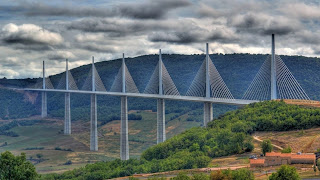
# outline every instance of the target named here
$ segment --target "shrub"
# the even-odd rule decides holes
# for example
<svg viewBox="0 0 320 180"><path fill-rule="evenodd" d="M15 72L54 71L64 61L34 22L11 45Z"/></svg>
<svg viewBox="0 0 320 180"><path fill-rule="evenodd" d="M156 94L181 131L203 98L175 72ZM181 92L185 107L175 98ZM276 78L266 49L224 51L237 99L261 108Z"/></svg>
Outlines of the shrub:
<svg viewBox="0 0 320 180"><path fill-rule="evenodd" d="M291 153L292 151L291 147L289 146L280 151L283 153Z"/></svg>
<svg viewBox="0 0 320 180"><path fill-rule="evenodd" d="M37 179L38 175L33 164L27 161L26 162L26 157L25 153L21 153L21 155L19 156L14 156L10 151L6 151L0 154L0 179L3 180L7 179L22 180L29 179L27 180L32 180Z"/></svg>
<svg viewBox="0 0 320 180"><path fill-rule="evenodd" d="M271 152L273 149L273 147L270 140L268 138L267 140L263 140L263 143L262 141L261 145L263 156L264 154L265 156L266 152Z"/></svg>
<svg viewBox="0 0 320 180"><path fill-rule="evenodd" d="M296 170L296 168L288 165L282 165L280 169L278 170L276 171L278 172L272 173L272 174L269 178L269 180L299 180L301 179L299 175Z"/></svg>

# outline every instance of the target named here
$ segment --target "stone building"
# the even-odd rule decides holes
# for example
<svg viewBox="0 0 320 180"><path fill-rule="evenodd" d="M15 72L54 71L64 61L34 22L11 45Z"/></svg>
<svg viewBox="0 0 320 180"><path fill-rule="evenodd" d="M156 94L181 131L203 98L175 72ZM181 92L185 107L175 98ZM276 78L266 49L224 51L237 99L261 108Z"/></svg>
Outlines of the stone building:
<svg viewBox="0 0 320 180"><path fill-rule="evenodd" d="M250 167L261 167L274 166L290 164L314 164L316 159L316 158L315 154L311 153L301 153L297 154L289 153L269 152L268 154L267 152L264 159L250 159Z"/></svg>

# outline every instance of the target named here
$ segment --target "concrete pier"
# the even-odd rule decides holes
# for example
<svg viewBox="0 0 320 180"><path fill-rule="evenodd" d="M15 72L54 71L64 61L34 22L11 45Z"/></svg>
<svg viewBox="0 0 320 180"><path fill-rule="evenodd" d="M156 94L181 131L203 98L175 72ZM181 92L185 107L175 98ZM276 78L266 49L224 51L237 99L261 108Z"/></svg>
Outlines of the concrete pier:
<svg viewBox="0 0 320 180"><path fill-rule="evenodd" d="M65 93L65 115L64 130L64 134L66 135L70 135L71 133L71 117L70 100L70 93ZM68 63L68 59L66 59L66 80L65 78L66 82L66 90L69 90L69 76Z"/></svg>
<svg viewBox="0 0 320 180"><path fill-rule="evenodd" d="M165 141L166 140L165 123L165 100L163 99L157 99L157 144ZM162 61L162 56L161 49L159 49L159 90L159 95L163 95L163 79Z"/></svg>
<svg viewBox="0 0 320 180"><path fill-rule="evenodd" d="M65 115L64 130L64 134L66 135L70 135L71 133L71 120L70 105L70 93L65 93Z"/></svg>
<svg viewBox="0 0 320 180"><path fill-rule="evenodd" d="M211 98L210 78L210 74L209 59L209 46L207 42L206 44L206 73L205 80L206 84L205 95L206 98ZM213 112L212 103L205 102L204 105L204 113L203 126L206 127L208 122L210 122L213 118Z"/></svg>
<svg viewBox="0 0 320 180"><path fill-rule="evenodd" d="M129 149L128 132L128 111L127 100L127 96L122 96L121 99L121 121L120 138L120 156L121 160L128 160L129 158Z"/></svg>
<svg viewBox="0 0 320 180"><path fill-rule="evenodd" d="M92 94L91 97L91 113L90 130L90 150L93 151L98 151L98 140L97 123L97 98L96 94Z"/></svg>
<svg viewBox="0 0 320 180"><path fill-rule="evenodd" d="M42 103L41 110L41 117L43 118L47 117L47 93L46 92L42 92L42 101L41 105Z"/></svg>
<svg viewBox="0 0 320 180"><path fill-rule="evenodd" d="M209 121L210 122L213 118L213 108L212 103L206 103L208 102L204 103L204 114L203 127L206 127Z"/></svg>
<svg viewBox="0 0 320 180"><path fill-rule="evenodd" d="M42 101L41 105L42 103L41 108L41 117L43 118L47 117L47 94L46 92L42 92ZM43 71L42 84L42 88L45 89L46 89L46 85L45 70L45 61L43 61Z"/></svg>
<svg viewBox="0 0 320 180"><path fill-rule="evenodd" d="M166 139L165 122L165 103L164 99L157 99L157 144L160 143L164 142Z"/></svg>
<svg viewBox="0 0 320 180"><path fill-rule="evenodd" d="M97 123L97 98L96 94L92 94L91 97L91 101L90 126L90 150L93 151L98 151L98 140ZM94 91L96 90L95 83L95 72L94 61L94 57L92 57L92 91Z"/></svg>
<svg viewBox="0 0 320 180"><path fill-rule="evenodd" d="M272 53L271 62L271 100L273 100L277 99L277 85L276 80L277 82L276 77L276 70L275 53L275 43L274 34L272 34L272 50L271 55Z"/></svg>

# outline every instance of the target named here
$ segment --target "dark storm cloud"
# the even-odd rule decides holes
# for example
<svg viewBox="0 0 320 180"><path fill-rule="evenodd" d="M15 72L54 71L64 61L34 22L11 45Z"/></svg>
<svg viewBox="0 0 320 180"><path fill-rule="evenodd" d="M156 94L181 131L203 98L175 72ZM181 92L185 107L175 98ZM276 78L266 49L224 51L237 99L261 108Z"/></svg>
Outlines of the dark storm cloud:
<svg viewBox="0 0 320 180"><path fill-rule="evenodd" d="M78 47L79 48L91 51L102 53L113 53L118 51L113 47L112 47L105 45L100 45L96 43L87 43L83 44L77 45Z"/></svg>
<svg viewBox="0 0 320 180"><path fill-rule="evenodd" d="M300 27L299 23L294 20L289 19L284 17L277 17L269 16L265 14L259 14L247 13L247 14L235 16L235 17L230 18L229 23L229 25L234 26L237 30L239 32L246 32L254 34L267 35L274 34L281 35L285 35L296 32L300 29Z"/></svg>
<svg viewBox="0 0 320 180"><path fill-rule="evenodd" d="M87 18L89 19L79 20L81 21L75 21L65 26L69 29L78 30L85 32L102 32L109 33L110 36L122 36L128 34L132 35L136 34L140 32L144 32L157 29L166 29L169 27L166 25L162 25L162 24L155 21L131 21L127 20L111 19L91 18Z"/></svg>
<svg viewBox="0 0 320 180"><path fill-rule="evenodd" d="M201 42L201 43L206 42L214 41L217 42L222 42L229 43L233 42L238 39L237 35L231 30L226 28L215 28L211 30L204 29L196 25L190 25L187 22L183 28L174 29L172 29L176 31L166 32L159 32L153 33L149 35L148 39L153 42L164 42L180 44L185 44Z"/></svg>
<svg viewBox="0 0 320 180"><path fill-rule="evenodd" d="M200 34L189 32L173 32L169 33L163 32L156 32L158 33L154 33L149 36L149 40L153 42L164 42L182 44L184 44L198 42L202 39L201 38L197 36Z"/></svg>
<svg viewBox="0 0 320 180"><path fill-rule="evenodd" d="M50 60L62 60L75 58L76 56L72 53L68 51L55 51L50 53L49 53L47 57Z"/></svg>
<svg viewBox="0 0 320 180"><path fill-rule="evenodd" d="M191 3L187 0L177 0L173 1L169 0L153 1L150 0L143 3L122 4L111 8L105 7L106 8L98 7L80 7L76 5L74 7L68 6L54 6L38 2L25 2L25 1L18 6L12 8L22 9L25 15L30 16L56 16L89 17L116 17L116 16L133 18L140 19L159 19L164 17L169 11L177 8L184 7L191 5Z"/></svg>

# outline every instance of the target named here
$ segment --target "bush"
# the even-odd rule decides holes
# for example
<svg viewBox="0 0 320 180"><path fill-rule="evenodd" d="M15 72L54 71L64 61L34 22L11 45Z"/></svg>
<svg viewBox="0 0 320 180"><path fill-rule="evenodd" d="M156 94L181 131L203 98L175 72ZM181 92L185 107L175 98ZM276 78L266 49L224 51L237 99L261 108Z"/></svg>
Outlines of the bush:
<svg viewBox="0 0 320 180"><path fill-rule="evenodd" d="M188 177L186 173L182 172L181 172L175 177L169 179L174 180L191 180L191 178L189 176Z"/></svg>
<svg viewBox="0 0 320 180"><path fill-rule="evenodd" d="M246 168L241 168L243 169L237 169L239 170L232 171L232 179L235 180L254 180L254 176L253 172Z"/></svg>
<svg viewBox="0 0 320 180"><path fill-rule="evenodd" d="M36 154L36 156L39 160L40 159L44 156L41 154Z"/></svg>
<svg viewBox="0 0 320 180"><path fill-rule="evenodd" d="M265 157L266 152L271 152L273 149L273 147L270 140L268 138L267 140L263 140L263 142L261 144L262 152Z"/></svg>
<svg viewBox="0 0 320 180"><path fill-rule="evenodd" d="M296 168L288 165L282 165L280 169L278 170L276 171L278 172L272 173L272 174L269 178L269 180L299 180L301 179L299 175L296 170Z"/></svg>
<svg viewBox="0 0 320 180"><path fill-rule="evenodd" d="M291 153L292 151L291 147L289 146L280 151L283 153Z"/></svg>
<svg viewBox="0 0 320 180"><path fill-rule="evenodd" d="M24 180L29 179L27 180L32 180L37 179L38 175L33 164L27 161L26 162L26 157L25 153L21 153L21 155L19 156L14 156L11 152L7 151L4 152L0 154L0 179L2 180L9 179L20 180Z"/></svg>
<svg viewBox="0 0 320 180"><path fill-rule="evenodd" d="M219 171L215 171L210 174L210 180L232 180L232 176L230 172L231 171L225 171L217 170Z"/></svg>
<svg viewBox="0 0 320 180"><path fill-rule="evenodd" d="M72 161L70 160L68 160L68 161L63 164L65 165L72 165Z"/></svg>
<svg viewBox="0 0 320 180"><path fill-rule="evenodd" d="M209 176L203 173L196 173L192 175L191 180L209 180Z"/></svg>

